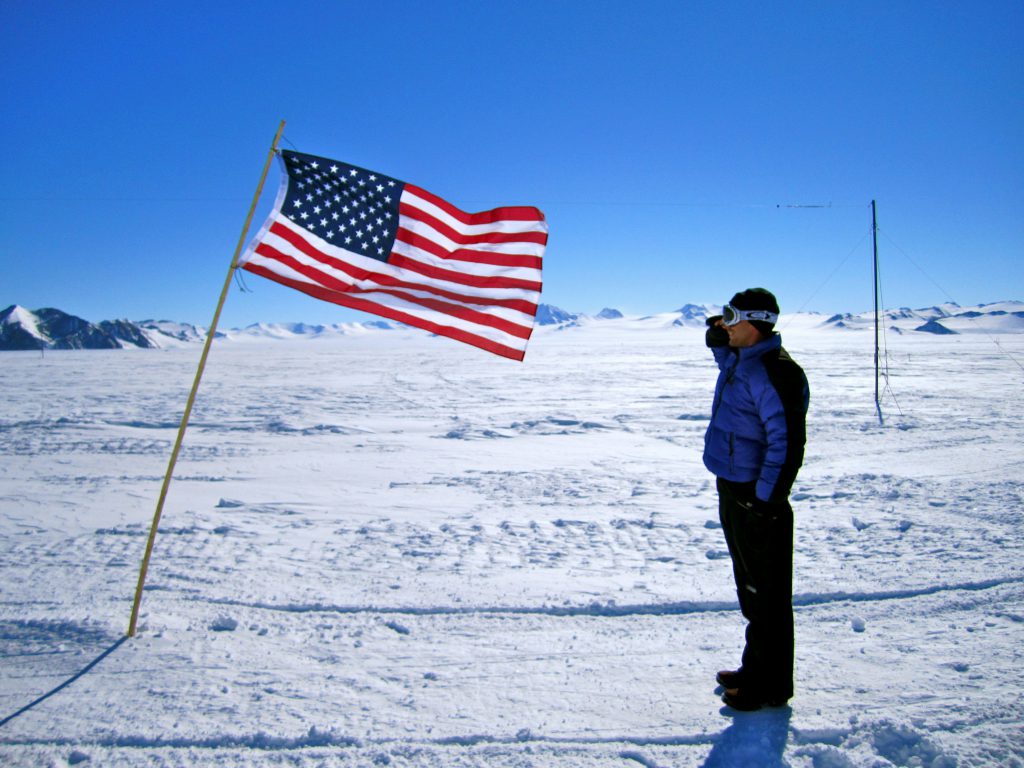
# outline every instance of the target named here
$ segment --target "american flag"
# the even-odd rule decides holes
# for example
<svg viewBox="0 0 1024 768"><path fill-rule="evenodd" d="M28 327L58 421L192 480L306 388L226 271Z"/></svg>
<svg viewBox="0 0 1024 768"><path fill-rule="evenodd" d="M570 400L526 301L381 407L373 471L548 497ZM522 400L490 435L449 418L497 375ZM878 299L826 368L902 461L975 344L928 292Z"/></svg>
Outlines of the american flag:
<svg viewBox="0 0 1024 768"><path fill-rule="evenodd" d="M502 207L470 214L423 189L376 172L331 159L284 150L279 155L284 171L276 204L259 233L238 261L244 269L327 301L374 314L461 341L505 357L522 360L532 331L540 294L542 259L547 240L547 226L543 213L534 207Z"/></svg>

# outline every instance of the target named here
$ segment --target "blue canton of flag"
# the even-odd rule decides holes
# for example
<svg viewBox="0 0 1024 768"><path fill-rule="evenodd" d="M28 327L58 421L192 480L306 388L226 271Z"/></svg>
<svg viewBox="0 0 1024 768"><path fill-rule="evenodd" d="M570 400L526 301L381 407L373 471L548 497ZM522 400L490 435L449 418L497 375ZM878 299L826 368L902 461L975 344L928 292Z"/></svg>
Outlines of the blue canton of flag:
<svg viewBox="0 0 1024 768"><path fill-rule="evenodd" d="M330 242L385 262L393 246L399 219L399 201L404 182L338 161L325 162L322 158L289 151L282 151L285 167L290 180L283 208L290 220Z"/></svg>

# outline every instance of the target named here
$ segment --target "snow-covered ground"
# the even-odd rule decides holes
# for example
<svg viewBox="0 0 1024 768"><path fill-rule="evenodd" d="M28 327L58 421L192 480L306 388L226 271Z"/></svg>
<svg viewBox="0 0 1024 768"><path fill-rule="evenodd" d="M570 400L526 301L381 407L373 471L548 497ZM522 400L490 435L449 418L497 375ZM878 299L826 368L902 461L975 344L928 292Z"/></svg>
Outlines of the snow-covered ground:
<svg viewBox="0 0 1024 768"><path fill-rule="evenodd" d="M794 489L797 693L789 708L737 715L721 705L712 676L737 662L743 634L710 478L700 460L715 373L700 327L673 327L665 318L611 320L537 332L522 365L416 331L388 331L339 338L215 343L156 542L137 637L123 642L148 527L200 350L5 353L0 361L0 759L3 765L574 766L1024 766L1024 449L1020 398L1024 334L992 333L950 336L909 333L889 337L885 424L875 416L871 332L820 327L822 316L783 321L784 344L807 371L812 389L807 459Z"/></svg>

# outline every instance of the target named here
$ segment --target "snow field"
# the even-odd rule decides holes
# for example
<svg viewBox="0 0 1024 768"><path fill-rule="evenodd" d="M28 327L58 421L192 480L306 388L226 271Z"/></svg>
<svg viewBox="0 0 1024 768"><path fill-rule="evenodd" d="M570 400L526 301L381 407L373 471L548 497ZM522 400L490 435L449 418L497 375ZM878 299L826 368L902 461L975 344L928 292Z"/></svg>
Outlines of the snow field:
<svg viewBox="0 0 1024 768"><path fill-rule="evenodd" d="M812 393L807 461L794 489L797 694L790 708L727 718L714 690L713 671L737 663L743 636L711 480L699 460L715 374L698 329L655 328L610 320L598 327L539 332L522 366L417 333L214 347L165 511L145 592L140 631L72 683L0 726L0 761L14 765L280 765L714 766L1024 765L1021 653L1024 600L1021 416L1013 395L1021 375L1001 350L1022 351L1016 336L1000 336L1002 350L980 338L908 336L890 340L886 424L875 417L869 334L794 327L783 331L786 346L808 372ZM146 533L199 351L177 349L154 352L10 353L2 360L0 418L0 718L9 717L67 681L117 643L126 627Z"/></svg>

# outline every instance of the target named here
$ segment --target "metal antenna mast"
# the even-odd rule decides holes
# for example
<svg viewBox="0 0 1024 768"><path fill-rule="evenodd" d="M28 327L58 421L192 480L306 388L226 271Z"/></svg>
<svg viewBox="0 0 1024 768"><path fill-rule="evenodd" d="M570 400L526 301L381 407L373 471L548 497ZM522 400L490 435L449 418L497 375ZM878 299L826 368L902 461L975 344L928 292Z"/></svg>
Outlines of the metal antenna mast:
<svg viewBox="0 0 1024 768"><path fill-rule="evenodd" d="M875 377L875 399L876 409L880 424L884 423L880 405L879 380L880 376L879 361L879 279L877 233L876 200L871 200L872 218L873 264L874 300L874 320L875 336L874 355Z"/></svg>

